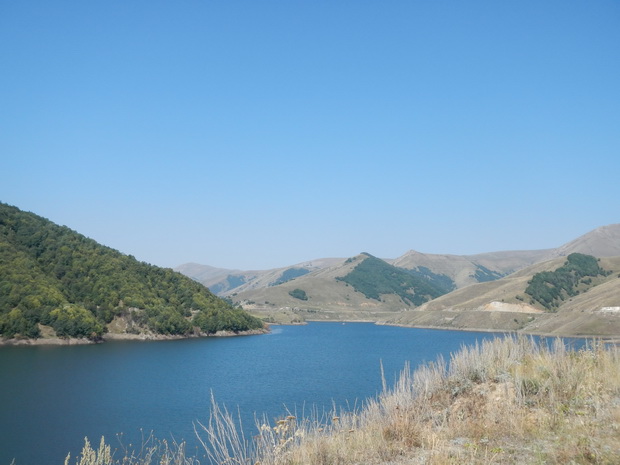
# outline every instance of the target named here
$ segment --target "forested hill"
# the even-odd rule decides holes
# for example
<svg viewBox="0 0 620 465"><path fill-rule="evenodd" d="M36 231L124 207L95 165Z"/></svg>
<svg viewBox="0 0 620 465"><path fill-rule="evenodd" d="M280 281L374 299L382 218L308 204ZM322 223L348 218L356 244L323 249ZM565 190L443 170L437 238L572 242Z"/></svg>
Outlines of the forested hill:
<svg viewBox="0 0 620 465"><path fill-rule="evenodd" d="M68 228L0 202L0 335L4 338L36 338L41 336L41 327L52 327L58 337L87 337L91 339L100 339L111 322L122 319L124 332L184 335L197 332L210 334L219 331L241 331L262 328L262 322L214 295L205 287L179 273L138 261L133 257L104 246Z"/></svg>

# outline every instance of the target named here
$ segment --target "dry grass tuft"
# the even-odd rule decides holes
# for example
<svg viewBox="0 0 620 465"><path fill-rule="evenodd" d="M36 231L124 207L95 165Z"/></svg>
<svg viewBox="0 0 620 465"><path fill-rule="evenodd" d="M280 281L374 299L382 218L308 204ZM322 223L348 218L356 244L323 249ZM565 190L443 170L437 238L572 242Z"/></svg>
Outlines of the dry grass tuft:
<svg viewBox="0 0 620 465"><path fill-rule="evenodd" d="M261 463L278 464L378 464L425 463L436 464L469 463L620 463L620 357L617 349L597 345L581 351L569 351L559 339L549 348L525 337L498 339L462 349L447 362L442 359L413 371L406 367L395 386L386 390L376 399L370 399L359 412L340 412L339 425L321 430L306 430L303 434L304 440Z"/></svg>

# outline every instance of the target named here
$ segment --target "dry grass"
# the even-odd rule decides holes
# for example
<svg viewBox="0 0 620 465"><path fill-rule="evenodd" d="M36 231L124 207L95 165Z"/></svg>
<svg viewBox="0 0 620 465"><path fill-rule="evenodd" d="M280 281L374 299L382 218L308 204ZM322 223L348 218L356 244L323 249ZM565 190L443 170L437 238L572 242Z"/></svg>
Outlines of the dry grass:
<svg viewBox="0 0 620 465"><path fill-rule="evenodd" d="M220 464L266 465L457 464L567 464L620 464L620 350L598 344L585 350L570 351L559 340L550 349L527 338L499 339L464 348L447 362L442 359L413 371L406 367L395 385L354 412L335 412L327 418L298 419L292 416L284 417L274 425L258 422L258 434L252 442L244 438L232 416L215 404L210 422L206 425L198 425L196 431L213 462ZM93 460L76 462L80 465L147 462L98 461ZM180 464L196 463L183 456L182 461L161 462Z"/></svg>

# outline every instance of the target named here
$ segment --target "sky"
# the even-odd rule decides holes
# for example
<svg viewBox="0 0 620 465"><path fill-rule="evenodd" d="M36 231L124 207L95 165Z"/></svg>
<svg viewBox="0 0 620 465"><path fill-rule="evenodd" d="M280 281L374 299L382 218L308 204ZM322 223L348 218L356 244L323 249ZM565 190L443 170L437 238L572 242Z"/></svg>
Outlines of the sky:
<svg viewBox="0 0 620 465"><path fill-rule="evenodd" d="M350 257L364 251L383 258L396 258L411 249L426 253L471 254L503 250L527 250L557 247L600 226L620 222L620 1L524 0L513 1L409 0L291 0L77 1L0 0L0 201L30 211L148 263L171 268L189 262L234 269L272 269L324 257Z"/></svg>

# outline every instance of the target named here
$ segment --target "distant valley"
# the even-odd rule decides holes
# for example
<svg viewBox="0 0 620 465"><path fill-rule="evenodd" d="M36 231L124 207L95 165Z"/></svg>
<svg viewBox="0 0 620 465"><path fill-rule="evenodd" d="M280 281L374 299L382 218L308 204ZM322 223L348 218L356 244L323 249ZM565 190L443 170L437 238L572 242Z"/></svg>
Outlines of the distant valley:
<svg viewBox="0 0 620 465"><path fill-rule="evenodd" d="M214 292L267 321L285 323L298 323L308 320L372 321L390 324L461 329L516 330L539 333L620 335L620 223L598 228L570 242L553 249L524 251L503 251L464 256L456 255L426 254L412 250L395 259L380 259L367 253L347 258L323 258L272 270L254 271L227 270L196 264L180 265L176 270L206 285ZM563 267L571 253L596 257L607 275L582 278L593 283L574 290L579 294L566 295L549 309L526 293L529 283L537 273L550 272Z"/></svg>

